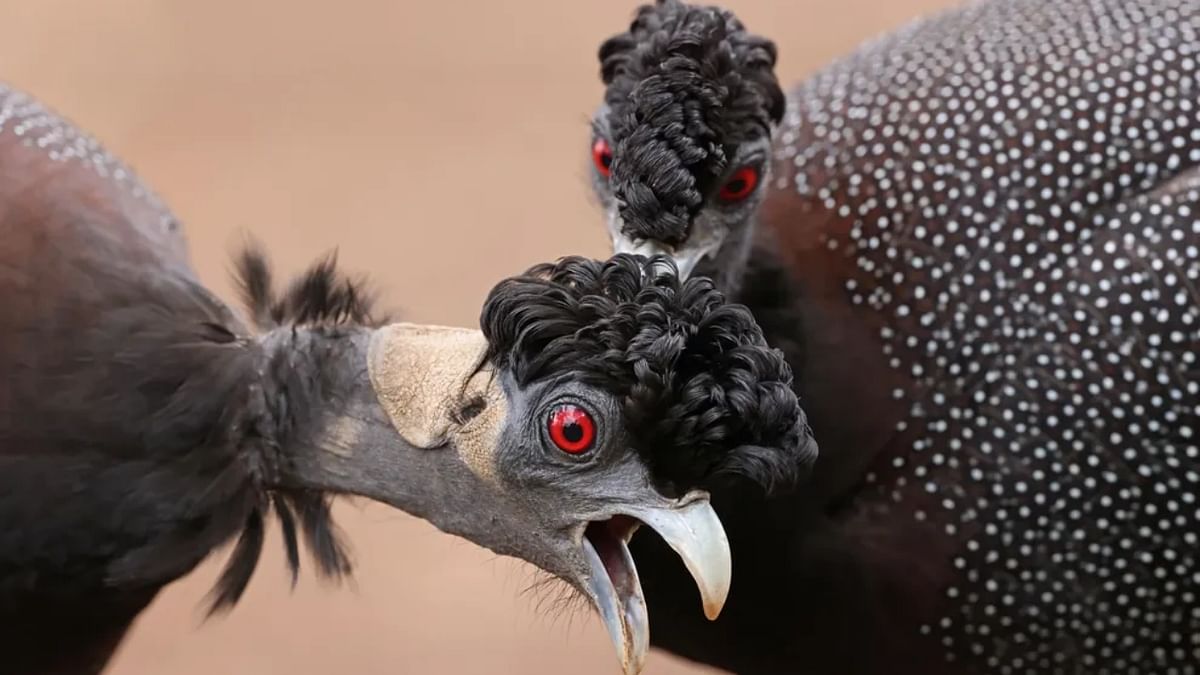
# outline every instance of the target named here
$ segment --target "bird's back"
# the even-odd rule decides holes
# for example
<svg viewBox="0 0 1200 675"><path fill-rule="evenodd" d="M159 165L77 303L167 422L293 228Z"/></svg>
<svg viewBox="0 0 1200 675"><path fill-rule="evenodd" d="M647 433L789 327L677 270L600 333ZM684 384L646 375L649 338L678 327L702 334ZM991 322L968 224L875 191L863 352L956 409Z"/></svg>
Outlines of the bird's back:
<svg viewBox="0 0 1200 675"><path fill-rule="evenodd" d="M764 217L806 288L804 299L865 329L863 347L809 352L816 375L871 384L894 403L876 407L842 397L837 410L809 399L811 420L824 452L838 453L825 428L877 425L884 439L835 516L856 558L893 571L932 595L932 602L893 603L891 634L920 645L957 672L1192 672L1200 653L1194 636L1200 631L1197 488L1200 483L1200 154L1200 3L1178 0L1017 1L973 3L873 41L794 89L776 145L778 157Z"/></svg>
<svg viewBox="0 0 1200 675"><path fill-rule="evenodd" d="M90 138L21 92L0 85L0 294L4 299L0 320L0 586L0 645L6 672L91 672L100 666L134 614L151 599L161 584L192 568L209 548L241 523L215 522L206 506L214 500L242 500L245 468L231 465L228 454L200 451L213 443L211 428L241 391L247 350L239 348L246 335L228 309L199 284L191 269L179 223L133 173Z"/></svg>

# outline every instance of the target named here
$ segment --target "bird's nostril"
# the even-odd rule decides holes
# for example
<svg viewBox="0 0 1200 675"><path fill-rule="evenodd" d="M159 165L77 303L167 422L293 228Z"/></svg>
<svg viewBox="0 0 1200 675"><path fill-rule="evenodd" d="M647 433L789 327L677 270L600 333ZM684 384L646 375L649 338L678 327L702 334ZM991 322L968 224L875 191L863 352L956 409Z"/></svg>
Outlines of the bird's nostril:
<svg viewBox="0 0 1200 675"><path fill-rule="evenodd" d="M460 424L467 422L476 417L486 409L487 405L485 399L481 396L476 395L464 403L458 410L456 416L456 421Z"/></svg>

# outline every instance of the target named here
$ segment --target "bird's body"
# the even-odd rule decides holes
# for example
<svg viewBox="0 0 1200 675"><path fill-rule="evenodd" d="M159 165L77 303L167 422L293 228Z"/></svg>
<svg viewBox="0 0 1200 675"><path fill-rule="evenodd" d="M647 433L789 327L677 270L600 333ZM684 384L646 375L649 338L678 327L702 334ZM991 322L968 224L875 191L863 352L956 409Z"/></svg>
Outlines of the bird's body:
<svg viewBox="0 0 1200 675"><path fill-rule="evenodd" d="M785 346L822 452L812 479L796 496L765 502L718 494L713 499L729 529L736 570L726 613L711 626L679 614L654 625L655 640L669 650L741 673L1193 673L1200 662L1200 104L1200 3L1178 0L1014 0L976 3L919 21L862 47L794 88L772 137L773 163L756 220L758 244L742 277L721 254L698 263L696 273L738 278L735 298L748 303L774 343ZM687 595L668 569L652 567L654 542L636 542L652 615L665 618ZM762 269L787 269L793 291L769 291ZM617 176L623 139L612 139Z"/></svg>
<svg viewBox="0 0 1200 675"><path fill-rule="evenodd" d="M226 455L198 452L226 407L236 408L246 352L233 343L248 336L237 320L199 284L187 261L185 243L176 221L132 173L91 140L23 94L0 87L0 282L5 300L0 322L0 583L0 638L5 672L86 673L98 672L137 613L147 605L164 583L187 572L218 543L239 532L253 503L249 480ZM186 387L211 388L211 394L191 400L186 408L171 407L177 391Z"/></svg>

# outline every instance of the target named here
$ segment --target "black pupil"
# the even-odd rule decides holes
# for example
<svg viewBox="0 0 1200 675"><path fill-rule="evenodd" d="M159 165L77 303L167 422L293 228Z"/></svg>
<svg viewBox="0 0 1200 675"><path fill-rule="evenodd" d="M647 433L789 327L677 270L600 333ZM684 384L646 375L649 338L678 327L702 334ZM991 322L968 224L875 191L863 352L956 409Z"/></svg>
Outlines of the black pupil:
<svg viewBox="0 0 1200 675"><path fill-rule="evenodd" d="M727 191L734 193L740 193L744 189L746 185L745 180L740 178L732 181L728 183L726 187Z"/></svg>
<svg viewBox="0 0 1200 675"><path fill-rule="evenodd" d="M605 151L600 154L600 160L602 165L607 168L610 167L612 160L612 156L610 152Z"/></svg>
<svg viewBox="0 0 1200 675"><path fill-rule="evenodd" d="M584 437L584 430L582 426L576 422L572 421L571 422L567 422L563 425L562 432L567 441L573 444L582 441Z"/></svg>

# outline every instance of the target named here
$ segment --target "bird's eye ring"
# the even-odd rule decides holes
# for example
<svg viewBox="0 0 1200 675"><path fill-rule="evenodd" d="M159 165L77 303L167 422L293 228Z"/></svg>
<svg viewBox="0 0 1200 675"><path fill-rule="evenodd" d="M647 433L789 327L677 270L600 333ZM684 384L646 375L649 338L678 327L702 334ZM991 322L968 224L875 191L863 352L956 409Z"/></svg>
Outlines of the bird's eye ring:
<svg viewBox="0 0 1200 675"><path fill-rule="evenodd" d="M596 430L594 421L589 413L579 406L572 404L563 404L555 407L550 411L547 428L551 440L556 447L563 452L572 455L580 455L590 450L595 440Z"/></svg>

